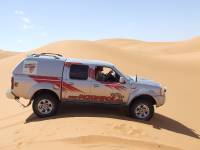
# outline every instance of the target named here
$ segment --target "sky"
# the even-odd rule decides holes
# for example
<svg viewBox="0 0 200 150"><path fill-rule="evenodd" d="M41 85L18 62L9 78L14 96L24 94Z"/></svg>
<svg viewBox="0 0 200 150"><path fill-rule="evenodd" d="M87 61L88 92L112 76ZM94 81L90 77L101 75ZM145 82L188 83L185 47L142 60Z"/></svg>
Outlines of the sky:
<svg viewBox="0 0 200 150"><path fill-rule="evenodd" d="M49 43L61 40L92 40L116 38L137 39L147 41L175 41L187 39L200 35L200 1L196 0L127 0L0 0L0 49L15 51L24 51L33 49Z"/></svg>

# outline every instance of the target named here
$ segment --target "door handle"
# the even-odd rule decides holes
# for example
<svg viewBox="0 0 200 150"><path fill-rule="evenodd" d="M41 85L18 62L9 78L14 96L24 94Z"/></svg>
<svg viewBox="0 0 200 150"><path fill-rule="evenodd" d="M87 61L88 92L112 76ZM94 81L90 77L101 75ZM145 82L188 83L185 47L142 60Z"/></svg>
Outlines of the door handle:
<svg viewBox="0 0 200 150"><path fill-rule="evenodd" d="M94 84L94 87L99 87L101 85L97 84Z"/></svg>
<svg viewBox="0 0 200 150"><path fill-rule="evenodd" d="M73 82L69 82L70 86L71 85L75 84Z"/></svg>

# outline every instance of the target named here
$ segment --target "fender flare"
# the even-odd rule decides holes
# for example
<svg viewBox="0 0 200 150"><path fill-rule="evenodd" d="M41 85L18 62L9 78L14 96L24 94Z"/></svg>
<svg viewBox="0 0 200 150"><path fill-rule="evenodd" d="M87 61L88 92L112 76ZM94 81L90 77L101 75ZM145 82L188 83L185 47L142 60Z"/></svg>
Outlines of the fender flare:
<svg viewBox="0 0 200 150"><path fill-rule="evenodd" d="M153 104L157 104L156 98L155 97L156 93L152 90L141 89L134 92L134 93L129 96L128 103L127 104L128 106L132 104L134 100L135 100L141 97L149 98L150 99L151 98L153 102Z"/></svg>

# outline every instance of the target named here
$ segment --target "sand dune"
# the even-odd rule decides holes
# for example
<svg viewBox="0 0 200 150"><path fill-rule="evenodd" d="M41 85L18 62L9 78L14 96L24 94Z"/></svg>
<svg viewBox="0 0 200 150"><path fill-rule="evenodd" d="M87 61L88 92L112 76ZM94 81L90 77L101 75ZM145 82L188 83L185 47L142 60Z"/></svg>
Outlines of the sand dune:
<svg viewBox="0 0 200 150"><path fill-rule="evenodd" d="M19 53L13 52L12 52L0 50L0 59L10 57L8 56L12 56L17 54Z"/></svg>
<svg viewBox="0 0 200 150"><path fill-rule="evenodd" d="M95 42L99 43L114 47L119 48L126 50L142 52L149 54L147 53L153 54L151 53L156 54L156 53L160 54L164 53L165 54L181 54L186 53L199 52L200 44L199 46L200 41L200 37L196 37L188 40L175 42L147 42L135 40L116 39L100 40Z"/></svg>
<svg viewBox="0 0 200 150"><path fill-rule="evenodd" d="M0 83L0 93L1 99L0 104L0 149L39 149L43 148L53 149L57 148L62 149L152 149L190 149L195 150L200 148L200 121L199 116L200 112L199 107L200 103L199 99L200 71L200 38L197 37L189 40L174 42L148 42L136 40L122 39L113 39L93 41L58 41L24 53L17 54L10 56L8 52L0 52L0 68L1 74ZM124 109L95 105L84 105L64 104L61 108L57 116L51 117L47 119L38 119L32 112L31 107L24 109L19 107L17 103L6 98L4 93L10 86L10 78L12 70L17 63L28 54L33 53L39 53L42 52L51 52L63 54L66 57L73 57L89 59L99 59L114 62L124 73L148 77L160 82L168 87L166 105L156 110L157 112L151 121L147 122L143 122L131 119L125 115L128 113Z"/></svg>

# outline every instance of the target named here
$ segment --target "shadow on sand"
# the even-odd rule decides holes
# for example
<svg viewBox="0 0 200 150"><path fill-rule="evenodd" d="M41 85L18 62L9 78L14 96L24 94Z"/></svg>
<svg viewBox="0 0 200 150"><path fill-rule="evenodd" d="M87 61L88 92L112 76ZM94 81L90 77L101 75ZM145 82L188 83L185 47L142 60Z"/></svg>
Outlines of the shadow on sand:
<svg viewBox="0 0 200 150"><path fill-rule="evenodd" d="M166 116L156 113L150 121L142 121L134 119L131 118L127 116L127 109L120 107L106 105L94 104L79 104L67 103L63 103L61 106L57 115L47 118L38 118L35 114L31 114L25 121L25 123L27 123L41 121L52 119L62 118L73 117L97 117L112 118L130 121L133 121L150 125L159 130L164 129L177 133L200 139L200 135L195 132L194 130L175 120Z"/></svg>

